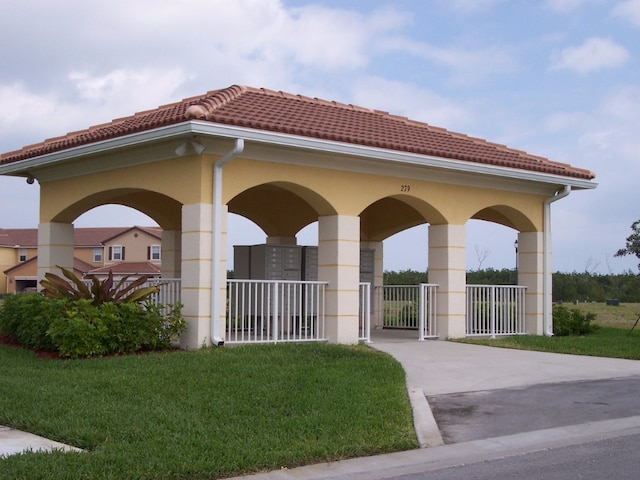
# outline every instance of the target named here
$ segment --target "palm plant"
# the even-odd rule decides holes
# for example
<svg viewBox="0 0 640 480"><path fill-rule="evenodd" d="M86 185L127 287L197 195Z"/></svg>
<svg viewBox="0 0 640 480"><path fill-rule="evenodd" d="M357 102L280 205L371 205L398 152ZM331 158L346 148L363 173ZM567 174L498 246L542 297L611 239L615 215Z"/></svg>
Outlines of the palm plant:
<svg viewBox="0 0 640 480"><path fill-rule="evenodd" d="M53 273L46 273L45 278L39 283L43 286L42 294L48 298L77 300L82 299L91 300L92 305L99 305L106 302L118 303L135 303L144 301L159 290L158 286L141 287L149 280L150 275L142 275L128 285L126 284L131 275L124 276L115 284L111 269L107 278L101 281L95 276L90 276L91 282L91 287L87 286L80 278L71 271L62 267L58 267L69 281Z"/></svg>

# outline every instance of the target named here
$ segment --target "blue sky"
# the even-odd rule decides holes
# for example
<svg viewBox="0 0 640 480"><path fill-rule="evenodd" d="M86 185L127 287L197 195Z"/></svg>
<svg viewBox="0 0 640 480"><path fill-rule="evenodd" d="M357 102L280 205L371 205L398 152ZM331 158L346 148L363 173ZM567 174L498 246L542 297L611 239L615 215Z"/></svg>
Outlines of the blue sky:
<svg viewBox="0 0 640 480"><path fill-rule="evenodd" d="M554 270L611 273L637 269L637 259L612 257L630 233L630 224L640 216L640 0L355 0L181 0L111 0L107 2L88 0L22 0L0 3L0 151L7 152L44 139L233 84L245 84L377 108L595 171L598 189L575 192L552 206ZM515 264L513 244L517 234L506 228L480 222L469 222L467 230L467 268L512 268ZM28 228L38 224L38 187L13 178L0 177L0 228ZM394 236L385 243L385 269L426 269L426 226ZM76 226L143 224L149 219L110 206L80 216ZM235 217L230 220L231 243L260 243L264 235L253 226ZM300 235L300 243L313 243L315 234L312 227Z"/></svg>

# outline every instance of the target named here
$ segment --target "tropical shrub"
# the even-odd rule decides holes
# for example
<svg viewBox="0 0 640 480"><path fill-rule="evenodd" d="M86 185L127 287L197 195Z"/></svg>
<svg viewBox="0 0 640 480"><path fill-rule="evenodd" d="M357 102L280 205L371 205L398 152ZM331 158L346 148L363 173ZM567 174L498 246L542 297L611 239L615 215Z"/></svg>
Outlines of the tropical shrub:
<svg viewBox="0 0 640 480"><path fill-rule="evenodd" d="M569 309L563 305L556 305L553 309L553 332L556 336L579 335L586 335L597 330L598 326L592 323L596 318L596 314L591 312L585 314L578 309Z"/></svg>
<svg viewBox="0 0 640 480"><path fill-rule="evenodd" d="M69 299L76 300L85 299L90 300L94 306L107 302L118 303L142 302L158 291L158 286L141 287L149 280L150 275L142 275L130 284L126 284L131 275L124 276L115 284L111 269L107 278L101 281L95 276L90 276L92 283L90 288L78 277L71 271L62 267L58 266L68 281L57 275L49 272L45 274L45 278L39 283L43 286L42 294L47 297L57 299Z"/></svg>

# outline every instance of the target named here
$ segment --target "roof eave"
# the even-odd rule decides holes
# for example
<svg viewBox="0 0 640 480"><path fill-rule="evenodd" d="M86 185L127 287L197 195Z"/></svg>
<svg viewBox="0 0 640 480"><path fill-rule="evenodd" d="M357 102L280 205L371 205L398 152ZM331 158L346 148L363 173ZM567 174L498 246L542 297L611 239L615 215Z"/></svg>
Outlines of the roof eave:
<svg viewBox="0 0 640 480"><path fill-rule="evenodd" d="M498 166L379 148L268 131L221 124L198 120L191 120L181 123L157 128L101 141L3 165L0 165L0 175L29 176L31 171L63 161L67 161L87 156L104 153L118 149L197 134L201 135L228 138L240 138L259 143L375 159L385 161L481 175L493 176L554 185L568 185L575 189L595 189L598 184L592 180L515 168Z"/></svg>

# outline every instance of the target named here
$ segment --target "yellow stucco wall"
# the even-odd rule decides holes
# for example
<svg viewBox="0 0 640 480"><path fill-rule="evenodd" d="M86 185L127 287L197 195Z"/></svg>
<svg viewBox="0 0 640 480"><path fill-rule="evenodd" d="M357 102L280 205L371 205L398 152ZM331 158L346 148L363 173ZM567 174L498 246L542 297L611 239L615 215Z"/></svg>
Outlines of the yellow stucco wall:
<svg viewBox="0 0 640 480"><path fill-rule="evenodd" d="M37 256L37 248L20 248L0 246L0 293L5 293L13 291L8 283L7 277L3 272L19 264L19 254L20 250L25 250L26 256L25 262Z"/></svg>
<svg viewBox="0 0 640 480"><path fill-rule="evenodd" d="M547 196L492 188L444 183L414 178L407 169L407 177L400 166L389 166L389 174L346 171L308 166L253 160L237 157L223 167L223 202L229 204L229 211L246 216L263 228L268 235L291 236L319 216L334 215L362 216L364 237L372 241L380 241L392 234L419 223L444 224L463 224L472 218L498 222L521 231L543 231L543 202ZM41 222L70 222L89 209L103 204L118 203L136 208L155 219L165 230L180 230L181 205L212 203L213 165L218 155L201 155L151 163L61 180L41 182Z"/></svg>
<svg viewBox="0 0 640 480"><path fill-rule="evenodd" d="M166 230L180 230L180 205L201 203L203 198L211 202L211 165L216 157L191 157L168 161L164 161L79 176L55 181L40 180L41 197L40 222L45 223L53 222L70 223L87 210L105 204L113 203L126 205L144 212L153 218Z"/></svg>
<svg viewBox="0 0 640 480"><path fill-rule="evenodd" d="M224 182L223 201L232 205L240 197L251 194L248 190L253 187L266 184L276 185L301 197L320 215L360 215L370 206L382 199L393 198L409 206L428 222L434 224L463 224L473 217L500 222L522 231L541 231L543 227L543 204L545 196L495 189L437 183L408 177L388 176L340 171L275 163L237 159L224 167ZM386 208L383 202L375 216L379 219L397 216L392 201ZM258 203L246 198L243 203L250 205Z"/></svg>
<svg viewBox="0 0 640 480"><path fill-rule="evenodd" d="M4 271L14 266L15 264L15 256L16 254L13 248L1 247L0 245L0 294L7 292L7 278Z"/></svg>
<svg viewBox="0 0 640 480"><path fill-rule="evenodd" d="M105 243L104 254L104 264L107 265L114 262L109 259L109 248L118 245L125 248L125 261L130 262L143 262L148 261L147 248L152 245L161 245L161 240L141 230L134 229L128 231L122 235L116 237ZM152 263L160 263L160 260Z"/></svg>

